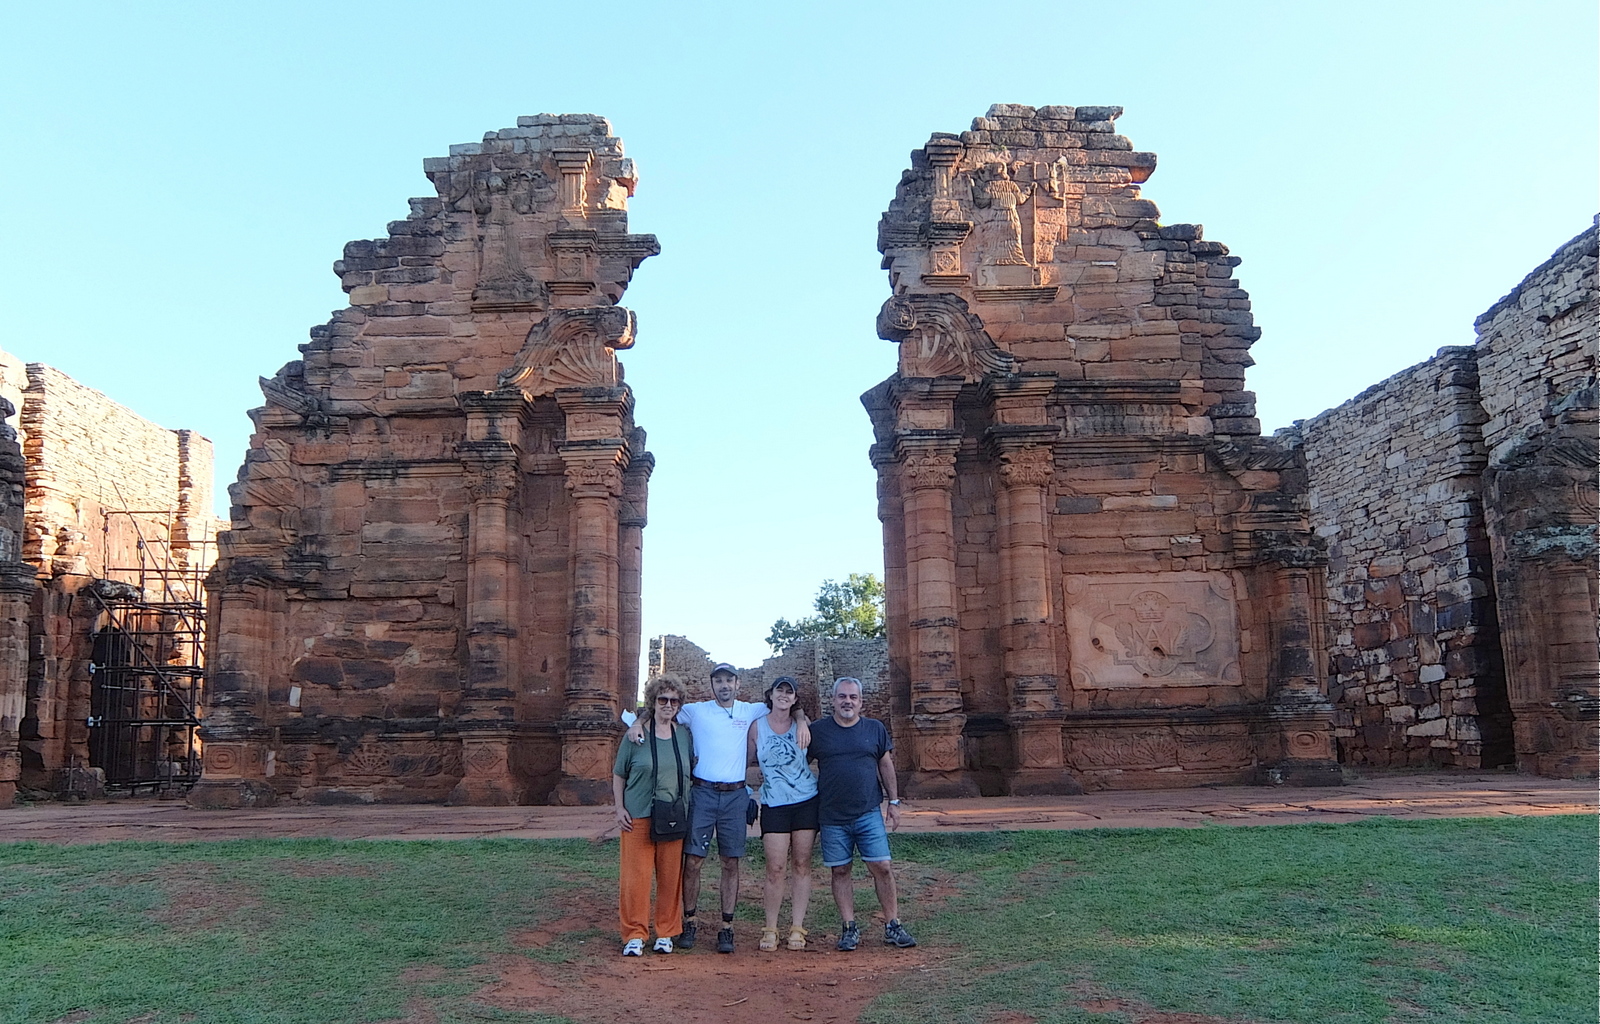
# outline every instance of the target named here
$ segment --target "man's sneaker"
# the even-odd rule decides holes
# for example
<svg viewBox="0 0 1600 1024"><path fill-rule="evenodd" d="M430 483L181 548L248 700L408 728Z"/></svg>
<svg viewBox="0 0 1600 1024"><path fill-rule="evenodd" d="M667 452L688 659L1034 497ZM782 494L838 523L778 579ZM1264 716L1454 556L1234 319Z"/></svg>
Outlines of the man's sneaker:
<svg viewBox="0 0 1600 1024"><path fill-rule="evenodd" d="M860 939L860 932L858 924L853 921L846 924L841 932L837 945L838 951L853 951L857 949Z"/></svg>
<svg viewBox="0 0 1600 1024"><path fill-rule="evenodd" d="M677 937L676 946L680 949L687 950L694 949L697 931L697 924L694 918L685 919L681 934Z"/></svg>
<svg viewBox="0 0 1600 1024"><path fill-rule="evenodd" d="M654 941L653 950L655 953L666 954L672 953L674 949L674 943L672 938L668 937L659 937Z"/></svg>
<svg viewBox="0 0 1600 1024"><path fill-rule="evenodd" d="M717 953L730 953L734 952L734 935L732 927L724 927L718 931L717 940Z"/></svg>
<svg viewBox="0 0 1600 1024"><path fill-rule="evenodd" d="M622 950L622 955L626 957L629 956L637 957L642 956L644 943L642 939L635 938L626 942Z"/></svg>
<svg viewBox="0 0 1600 1024"><path fill-rule="evenodd" d="M903 926L897 918L885 924L884 944L904 948L913 947L917 945L916 941Z"/></svg>

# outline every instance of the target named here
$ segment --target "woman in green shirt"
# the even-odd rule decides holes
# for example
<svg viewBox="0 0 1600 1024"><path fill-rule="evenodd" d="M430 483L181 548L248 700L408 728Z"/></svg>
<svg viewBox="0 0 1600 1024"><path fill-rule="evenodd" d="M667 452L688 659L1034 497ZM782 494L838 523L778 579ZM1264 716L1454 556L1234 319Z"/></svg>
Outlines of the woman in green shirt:
<svg viewBox="0 0 1600 1024"><path fill-rule="evenodd" d="M672 953L674 939L682 930L682 838L660 841L651 838L651 816L655 800L677 802L682 794L686 807L693 763L693 744L690 730L675 721L687 693L681 682L669 675L652 678L645 690L645 706L653 726L650 743L620 742L615 762L612 785L616 817L620 830L619 914L624 956L641 956L649 933L652 875L656 891L653 921L657 937L652 948L658 953Z"/></svg>

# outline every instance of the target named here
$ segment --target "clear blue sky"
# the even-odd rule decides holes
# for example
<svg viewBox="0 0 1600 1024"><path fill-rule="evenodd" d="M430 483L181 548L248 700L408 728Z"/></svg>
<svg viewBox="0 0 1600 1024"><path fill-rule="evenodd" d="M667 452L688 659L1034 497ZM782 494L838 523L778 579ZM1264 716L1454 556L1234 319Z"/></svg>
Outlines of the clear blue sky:
<svg viewBox="0 0 1600 1024"><path fill-rule="evenodd" d="M46 361L163 425L198 429L217 443L219 493L242 459L259 375L271 375L344 298L329 268L347 240L377 237L429 188L420 161L536 111L606 114L643 171L632 229L659 234L664 252L642 266L625 302L640 315L640 342L624 359L657 460L646 541L645 634L684 633L729 661L756 662L773 619L804 614L821 579L882 567L867 423L856 396L893 371L894 351L872 328L887 287L874 246L875 227L910 152L935 131L959 131L994 102L1124 105L1121 131L1161 160L1145 191L1169 222L1198 222L1245 261L1238 272L1264 332L1250 377L1267 431L1336 404L1443 345L1471 343L1471 320L1592 219L1597 206L1597 13L1593 1L1186 3L519 4L357 3L19 5L10 10L0 80L0 176L12 200L0 252L0 277L10 298L0 346L29 361Z"/></svg>

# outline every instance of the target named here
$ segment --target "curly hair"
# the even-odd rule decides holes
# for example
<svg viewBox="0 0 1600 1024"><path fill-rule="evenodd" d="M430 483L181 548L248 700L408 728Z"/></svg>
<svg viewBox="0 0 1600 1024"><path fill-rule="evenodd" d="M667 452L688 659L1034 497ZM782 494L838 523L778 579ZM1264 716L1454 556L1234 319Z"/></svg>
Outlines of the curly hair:
<svg viewBox="0 0 1600 1024"><path fill-rule="evenodd" d="M678 675L664 674L649 678L644 693L642 715L653 716L657 697L663 690L674 693L680 698L680 707L688 698L688 689Z"/></svg>

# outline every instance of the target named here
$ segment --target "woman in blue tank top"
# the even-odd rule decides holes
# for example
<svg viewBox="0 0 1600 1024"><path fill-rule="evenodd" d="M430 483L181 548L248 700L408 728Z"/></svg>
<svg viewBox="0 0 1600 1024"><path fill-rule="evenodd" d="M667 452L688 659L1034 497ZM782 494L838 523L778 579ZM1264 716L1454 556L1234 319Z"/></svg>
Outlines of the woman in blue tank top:
<svg viewBox="0 0 1600 1024"><path fill-rule="evenodd" d="M792 677L779 676L766 691L765 697L770 713L751 722L747 746L749 762L761 768L761 825L766 864L764 895L765 925L759 947L764 952L778 949L778 921L788 871L793 873L792 924L786 947L791 950L805 950L807 931L804 924L812 889L811 860L818 827L818 792L816 778L807 764L806 748L799 744L799 728L792 714L797 700L797 683Z"/></svg>

